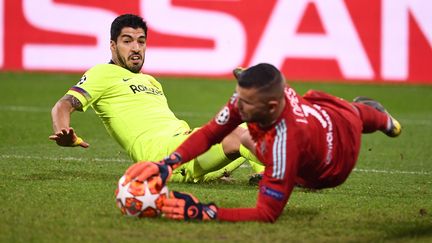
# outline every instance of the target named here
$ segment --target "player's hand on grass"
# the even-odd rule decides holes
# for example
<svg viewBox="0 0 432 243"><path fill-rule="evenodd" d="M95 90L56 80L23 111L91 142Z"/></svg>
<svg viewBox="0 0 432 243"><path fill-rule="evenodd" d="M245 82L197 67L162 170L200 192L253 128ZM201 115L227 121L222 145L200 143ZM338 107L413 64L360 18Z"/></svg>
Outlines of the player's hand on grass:
<svg viewBox="0 0 432 243"><path fill-rule="evenodd" d="M174 153L155 164L155 162L139 162L134 164L129 167L125 173L126 178L123 184L124 186L128 183L133 180L144 181L151 177L156 176L160 176L163 186L170 177L174 168L178 167L181 163L181 159L180 154Z"/></svg>
<svg viewBox="0 0 432 243"><path fill-rule="evenodd" d="M70 147L74 147L79 146L85 148L89 147L89 144L75 134L73 128L70 128L66 129L62 129L61 131L49 136L49 139L56 141L56 143L60 146Z"/></svg>
<svg viewBox="0 0 432 243"><path fill-rule="evenodd" d="M163 217L171 219L180 220L200 220L204 221L217 219L217 214L218 208L214 203L204 204L199 202L199 200L192 195L187 193L183 193L175 191L171 191L169 198L164 199L163 203L162 208Z"/></svg>

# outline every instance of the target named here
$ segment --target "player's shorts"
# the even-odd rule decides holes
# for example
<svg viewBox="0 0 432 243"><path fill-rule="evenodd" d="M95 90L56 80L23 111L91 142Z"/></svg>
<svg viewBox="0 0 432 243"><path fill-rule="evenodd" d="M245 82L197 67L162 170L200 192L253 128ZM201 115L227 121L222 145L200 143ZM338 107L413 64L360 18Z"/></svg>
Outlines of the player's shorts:
<svg viewBox="0 0 432 243"><path fill-rule="evenodd" d="M184 130L174 134L161 135L153 138L148 138L141 142L138 140L135 144L133 152L130 155L135 162L142 161L146 161L157 162L169 155L173 152L181 145L183 141L187 139L190 134L200 128L196 128L192 130L188 129L182 129ZM187 162L175 170L173 172L171 179L172 180L179 182L193 181L194 165L195 164Z"/></svg>
<svg viewBox="0 0 432 243"><path fill-rule="evenodd" d="M186 130L179 133L173 134L172 135L168 134L153 138L148 138L143 142L140 143L138 139L137 143L131 156L134 161L152 161L156 162L161 160L172 153L190 134L192 130Z"/></svg>

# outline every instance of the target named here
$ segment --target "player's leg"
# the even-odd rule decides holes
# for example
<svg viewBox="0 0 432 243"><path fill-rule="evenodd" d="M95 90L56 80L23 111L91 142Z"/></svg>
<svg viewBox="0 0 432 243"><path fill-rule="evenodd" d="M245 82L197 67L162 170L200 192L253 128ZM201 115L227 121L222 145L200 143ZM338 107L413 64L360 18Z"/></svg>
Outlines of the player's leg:
<svg viewBox="0 0 432 243"><path fill-rule="evenodd" d="M247 129L246 123L243 123L237 128L228 136L222 141L222 145L226 154L234 154L238 156L239 153L242 158L246 158L255 173L256 174L260 174L264 172L264 167L260 161L256 158L255 153L255 143L252 139ZM237 160L235 160L222 169L223 173L219 173L220 174L229 174L241 164L235 165L240 162ZM212 174L219 174L217 172ZM230 148L229 150L226 148Z"/></svg>
<svg viewBox="0 0 432 243"><path fill-rule="evenodd" d="M214 156L213 155L217 150L217 145L213 146L210 150L197 158L194 167L194 174L195 182L202 181L210 181L218 179L224 176L228 176L236 169L246 161L248 161L257 175L264 171L264 167L250 150L254 150L254 144L246 128L242 126L235 130L223 140L221 145L225 155L231 155L231 158L236 157L237 158L220 168L214 167L210 168L207 166L203 169L203 164L213 160ZM237 157L239 153L242 157ZM220 162L219 166L223 164Z"/></svg>
<svg viewBox="0 0 432 243"><path fill-rule="evenodd" d="M221 178L225 176L225 177L229 177L233 171L243 164L246 160L246 159L242 157L238 157L238 158L232 161L228 164L222 168L214 171L208 172L199 177L194 178L194 182L206 182L216 180Z"/></svg>
<svg viewBox="0 0 432 243"><path fill-rule="evenodd" d="M238 127L222 140L221 144L217 144L212 146L207 152L201 155L196 159L197 165L194 167L199 169L194 172L196 176L201 176L200 170L201 172L206 173L221 169L233 161L240 157L242 157L250 161L258 161L256 157L246 148L242 145L241 140L242 136L246 133L248 134L247 129L242 127Z"/></svg>
<svg viewBox="0 0 432 243"><path fill-rule="evenodd" d="M209 181L218 179L227 174L229 174L247 160L242 157L232 160L228 158L225 154L221 144L214 145L207 151L193 160L186 163L174 170L170 181L181 182L196 182Z"/></svg>
<svg viewBox="0 0 432 243"><path fill-rule="evenodd" d="M257 161L256 157L245 148L240 149L242 146L240 140L241 135L247 130L241 127L239 127L222 140L221 144L213 145L210 149L190 162L186 163L181 167L174 171L172 179L174 181L187 181L189 182L198 180L202 181L205 175L212 172L214 173L205 177L206 181L213 179L217 179L228 173L229 174L244 162L246 157L247 160ZM173 151L179 144L179 142L173 141L171 146ZM258 171L260 171L259 165L256 165ZM186 137L182 137L183 141Z"/></svg>
<svg viewBox="0 0 432 243"><path fill-rule="evenodd" d="M400 135L402 127L398 121L390 115L382 105L378 102L372 99L365 97L356 97L352 103L358 112L359 116L363 122L363 133L369 133L374 132L378 130L383 132L387 135L391 137L395 137Z"/></svg>
<svg viewBox="0 0 432 243"><path fill-rule="evenodd" d="M240 150L241 144L240 139L243 133L248 130L242 127L238 127L232 132L222 140L221 144L214 145L207 151L203 154L197 157L194 161L194 173L193 171L194 178L201 180L206 174L205 180L208 181L213 179L217 179L221 177L225 174L229 174L239 166L247 159L251 159L255 158L252 154L248 153L241 154ZM212 172L216 172L209 175L206 175Z"/></svg>
<svg viewBox="0 0 432 243"><path fill-rule="evenodd" d="M240 143L239 141L240 131L235 131L227 136L220 144L213 145L211 148L204 153L193 160L185 163L174 171L170 181L183 182L193 182L200 181L205 174L215 171L227 166L229 164L235 159L240 157L239 150ZM175 150L187 137L189 135L178 135L169 142L169 149L168 154ZM239 166L226 167L231 170L236 168ZM242 162L244 162L244 158L242 158Z"/></svg>
<svg viewBox="0 0 432 243"><path fill-rule="evenodd" d="M240 146L239 151L242 157L248 158L248 161L251 166L253 170L256 174L260 174L263 173L264 169L264 165L256 158L255 153L255 143L252 139L252 138L250 134L247 130L245 131L244 131L240 138L241 145Z"/></svg>
<svg viewBox="0 0 432 243"><path fill-rule="evenodd" d="M252 157L254 159L249 159L248 161L251 167L254 172L249 178L249 184L252 185L258 185L259 181L262 179L264 170L265 168L263 164L255 157L256 150L255 149L255 143L252 138L249 132L247 131L242 134L241 139L240 139L242 144L240 147L240 152L244 157L247 153L248 157Z"/></svg>

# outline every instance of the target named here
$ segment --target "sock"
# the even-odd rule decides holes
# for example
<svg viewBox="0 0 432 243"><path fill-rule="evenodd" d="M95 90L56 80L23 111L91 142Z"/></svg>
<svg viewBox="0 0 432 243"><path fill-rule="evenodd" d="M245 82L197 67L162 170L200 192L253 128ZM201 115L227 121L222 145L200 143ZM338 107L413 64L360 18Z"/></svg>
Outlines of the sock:
<svg viewBox="0 0 432 243"><path fill-rule="evenodd" d="M204 175L199 178L195 178L194 182L206 182L218 179L226 175L229 175L236 169L246 161L246 159L242 157L239 157L224 167L218 170L211 172L208 173Z"/></svg>
<svg viewBox="0 0 432 243"><path fill-rule="evenodd" d="M218 170L225 166L231 162L231 160L227 158L224 152L221 144L217 144L215 145L214 145L207 151L203 154L197 157L193 162L194 163L193 170L193 176L194 178L198 178L210 172Z"/></svg>
<svg viewBox="0 0 432 243"><path fill-rule="evenodd" d="M374 132L378 130L385 132L386 132L389 126L389 117L388 115L384 113L379 111L372 107L364 104L358 103L352 103L357 109L359 112L360 119L362 120L363 124L363 133L370 133Z"/></svg>
<svg viewBox="0 0 432 243"><path fill-rule="evenodd" d="M190 161L173 170L172 174L169 180L171 182L193 182L193 169L194 161Z"/></svg>
<svg viewBox="0 0 432 243"><path fill-rule="evenodd" d="M191 161L187 162L175 170L174 170L172 175L170 181L177 182L195 182L195 179L203 177L207 173L218 170L222 168L231 162L231 160L227 158L222 148L222 144L217 144L212 146L209 150L204 153Z"/></svg>
<svg viewBox="0 0 432 243"><path fill-rule="evenodd" d="M255 173L262 173L264 170L264 166L249 149L242 145L240 145L239 151L241 156L247 159L250 165Z"/></svg>

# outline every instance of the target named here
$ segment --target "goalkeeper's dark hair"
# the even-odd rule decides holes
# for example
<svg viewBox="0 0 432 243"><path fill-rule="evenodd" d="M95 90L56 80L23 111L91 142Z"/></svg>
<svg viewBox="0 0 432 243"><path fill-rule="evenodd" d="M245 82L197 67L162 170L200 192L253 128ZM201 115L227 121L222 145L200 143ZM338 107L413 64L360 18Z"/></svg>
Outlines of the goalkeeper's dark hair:
<svg viewBox="0 0 432 243"><path fill-rule="evenodd" d="M239 86L243 88L254 88L258 89L261 93L266 92L264 93L275 94L273 95L279 97L283 96L284 91L285 83L283 76L279 70L274 66L270 64L266 63L261 63L254 66L252 66L240 72L235 75L237 79Z"/></svg>
<svg viewBox="0 0 432 243"><path fill-rule="evenodd" d="M112 23L110 32L111 36L111 40L115 41L116 42L119 35L124 27L131 27L135 29L139 28L143 28L146 38L147 36L147 25L145 21L144 21L142 17L132 14L125 14L118 16Z"/></svg>

